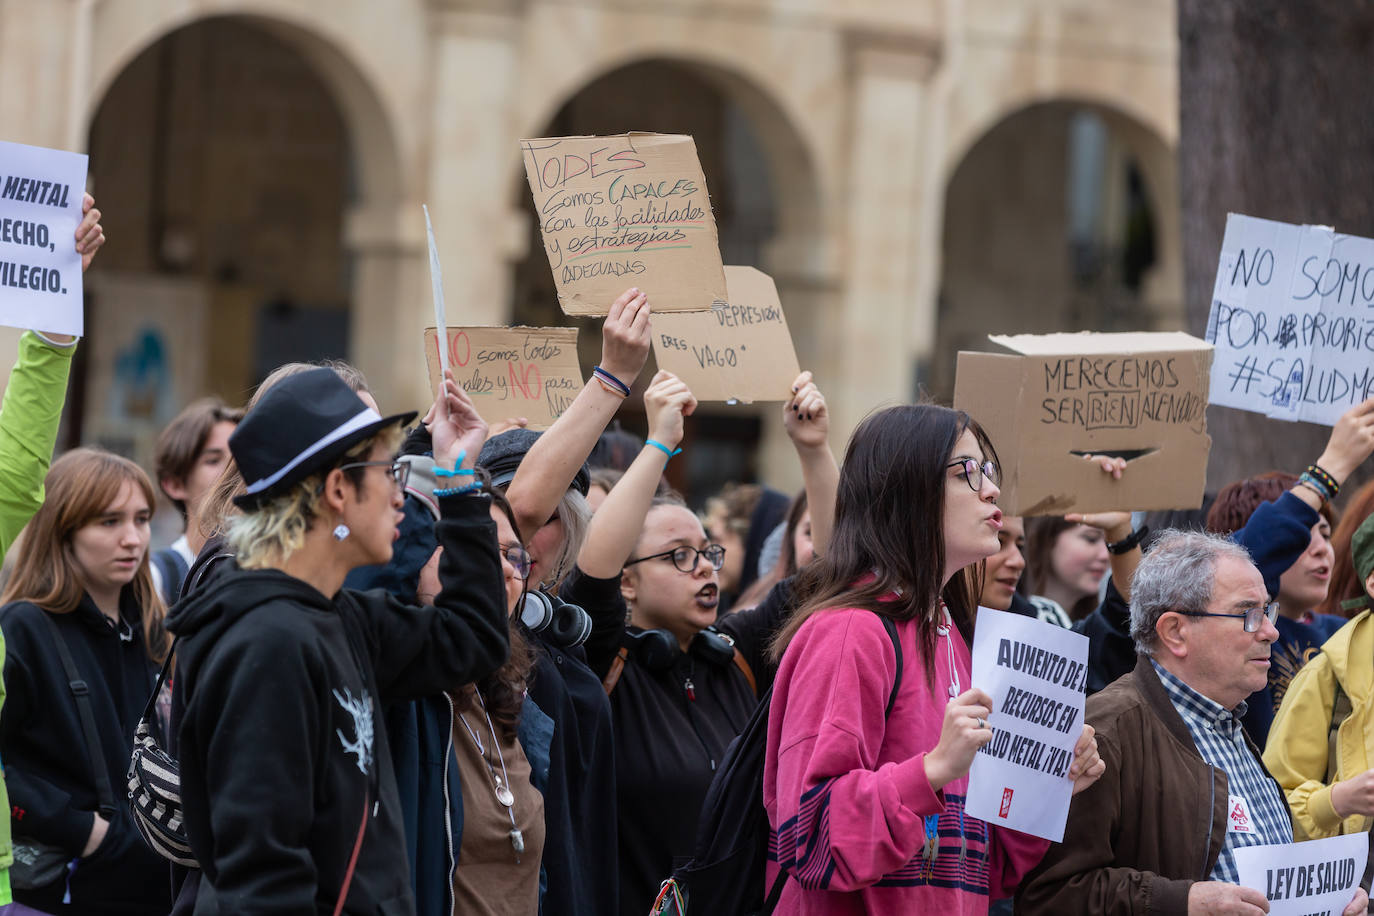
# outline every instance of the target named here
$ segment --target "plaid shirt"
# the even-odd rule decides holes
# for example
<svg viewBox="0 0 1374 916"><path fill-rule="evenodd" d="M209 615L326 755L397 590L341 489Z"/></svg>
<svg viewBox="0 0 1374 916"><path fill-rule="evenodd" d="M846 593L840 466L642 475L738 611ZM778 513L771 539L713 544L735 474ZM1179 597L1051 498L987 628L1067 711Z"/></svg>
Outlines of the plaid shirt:
<svg viewBox="0 0 1374 916"><path fill-rule="evenodd" d="M1237 832L1231 822L1236 814L1230 799L1227 806L1228 822L1224 844L1217 863L1210 876L1212 880L1239 883L1233 849L1243 846L1292 843L1293 835L1286 799L1275 781L1265 772L1259 759L1247 745L1240 719L1247 709L1244 702L1231 711L1194 690L1152 660L1152 664L1174 707L1185 722L1200 755L1207 763L1226 772L1229 795L1244 799L1250 832Z"/></svg>

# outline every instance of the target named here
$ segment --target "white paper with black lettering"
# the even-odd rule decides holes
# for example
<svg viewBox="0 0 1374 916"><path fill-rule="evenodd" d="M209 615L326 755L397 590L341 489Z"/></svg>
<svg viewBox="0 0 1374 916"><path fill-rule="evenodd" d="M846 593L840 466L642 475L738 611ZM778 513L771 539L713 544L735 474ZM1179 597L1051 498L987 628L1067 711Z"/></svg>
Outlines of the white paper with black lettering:
<svg viewBox="0 0 1374 916"><path fill-rule="evenodd" d="M1369 834L1363 832L1298 843L1239 847L1234 852L1240 884L1260 891L1270 902L1269 916L1339 916L1352 899L1364 872L1368 852Z"/></svg>
<svg viewBox="0 0 1374 916"><path fill-rule="evenodd" d="M1066 775L1073 760L1073 749L1082 731L1088 639L1082 635L1031 617L979 607L972 657L972 684L988 693L994 704L988 723L995 737L976 754L969 776L966 813L993 825L1004 826L1058 842L1063 836L1073 784Z"/></svg>
<svg viewBox="0 0 1374 916"><path fill-rule="evenodd" d="M81 210L87 171L87 155L0 141L0 325L81 336L83 331L81 256L75 251L75 233L83 215Z"/></svg>

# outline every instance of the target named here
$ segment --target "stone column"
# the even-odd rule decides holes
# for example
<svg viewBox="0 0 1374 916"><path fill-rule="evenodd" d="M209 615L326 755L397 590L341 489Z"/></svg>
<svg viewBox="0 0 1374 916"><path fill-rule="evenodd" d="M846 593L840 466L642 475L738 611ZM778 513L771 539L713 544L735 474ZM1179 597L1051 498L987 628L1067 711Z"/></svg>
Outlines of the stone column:
<svg viewBox="0 0 1374 916"><path fill-rule="evenodd" d="M522 171L516 133L514 92L518 82L518 35L524 4L478 0L432 0L436 35L427 200L443 265L448 320L453 324L507 324L510 318L511 255L525 245L523 222L515 203Z"/></svg>
<svg viewBox="0 0 1374 916"><path fill-rule="evenodd" d="M938 269L938 237L931 252L925 209L939 204L926 190L927 173L929 101L928 82L937 62L937 43L920 37L855 31L848 35L852 74L851 131L846 200L845 270L841 304L829 333L822 329L822 339L834 342L826 375L844 381L831 400L836 430L848 430L878 403L909 402L913 395L913 354L929 348L935 335L934 278L922 275Z"/></svg>

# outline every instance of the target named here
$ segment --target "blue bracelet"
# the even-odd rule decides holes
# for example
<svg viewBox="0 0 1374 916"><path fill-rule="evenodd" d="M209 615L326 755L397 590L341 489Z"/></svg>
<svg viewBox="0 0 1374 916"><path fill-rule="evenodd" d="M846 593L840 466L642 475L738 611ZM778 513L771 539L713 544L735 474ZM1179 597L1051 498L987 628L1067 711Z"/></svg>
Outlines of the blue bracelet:
<svg viewBox="0 0 1374 916"><path fill-rule="evenodd" d="M630 395L630 387L613 375L598 365L594 367L593 374L608 381L626 397Z"/></svg>
<svg viewBox="0 0 1374 916"><path fill-rule="evenodd" d="M458 496L482 491L482 484L480 481L475 481L462 487L450 488L438 488L433 491L434 497L441 497Z"/></svg>
<svg viewBox="0 0 1374 916"><path fill-rule="evenodd" d="M435 466L434 471L435 476L441 478L451 478L461 476L475 476L475 470L468 468L457 468L451 471Z"/></svg>
<svg viewBox="0 0 1374 916"><path fill-rule="evenodd" d="M677 455L682 453L682 449L678 448L674 450L670 449L665 445L653 439L647 439L645 444L656 448L663 452L669 459Z"/></svg>

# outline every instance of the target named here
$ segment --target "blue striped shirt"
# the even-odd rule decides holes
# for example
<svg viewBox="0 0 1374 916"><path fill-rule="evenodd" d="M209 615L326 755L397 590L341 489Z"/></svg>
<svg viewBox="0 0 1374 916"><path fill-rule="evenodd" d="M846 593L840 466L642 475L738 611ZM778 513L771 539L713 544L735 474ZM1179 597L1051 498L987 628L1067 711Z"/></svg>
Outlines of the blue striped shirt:
<svg viewBox="0 0 1374 916"><path fill-rule="evenodd" d="M1223 770L1227 775L1228 798L1225 841L1216 866L1209 877L1213 880L1239 883L1233 850L1243 846L1292 843L1293 838L1287 803L1278 785L1264 770L1260 761L1247 744L1241 722L1246 710L1244 701L1231 711L1194 690L1151 659L1151 663L1172 703L1186 725L1201 757L1210 765ZM1237 810L1236 798L1242 799L1241 810ZM1236 830L1238 826L1247 827L1245 831Z"/></svg>

